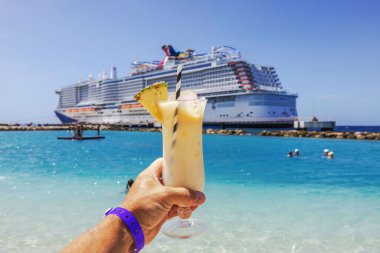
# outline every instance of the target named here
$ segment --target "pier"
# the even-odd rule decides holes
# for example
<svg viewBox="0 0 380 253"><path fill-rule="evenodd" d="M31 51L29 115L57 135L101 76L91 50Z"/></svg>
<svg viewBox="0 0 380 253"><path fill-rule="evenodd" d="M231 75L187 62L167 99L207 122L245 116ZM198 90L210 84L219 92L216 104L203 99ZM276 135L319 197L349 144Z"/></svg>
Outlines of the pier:
<svg viewBox="0 0 380 253"><path fill-rule="evenodd" d="M226 135L254 135L274 137L287 137L310 138L319 138L363 140L380 140L380 132L349 132L327 131L290 130L264 130L257 134L248 132L247 129L239 129L235 128L231 129L224 129L204 128L203 133L213 135L213 134ZM74 125L53 124L32 126L33 125L17 125L0 124L0 131L69 131L74 129ZM149 127L134 127L123 125L104 124L100 124L100 130L102 131L106 130L111 131L127 131L150 132L161 132L161 128ZM97 130L98 126L97 124L83 124L83 130Z"/></svg>
<svg viewBox="0 0 380 253"><path fill-rule="evenodd" d="M335 128L336 124L336 122L334 121L320 121L314 120L310 121L298 120L299 121L294 121L294 128L300 130L319 129L322 131L331 131Z"/></svg>

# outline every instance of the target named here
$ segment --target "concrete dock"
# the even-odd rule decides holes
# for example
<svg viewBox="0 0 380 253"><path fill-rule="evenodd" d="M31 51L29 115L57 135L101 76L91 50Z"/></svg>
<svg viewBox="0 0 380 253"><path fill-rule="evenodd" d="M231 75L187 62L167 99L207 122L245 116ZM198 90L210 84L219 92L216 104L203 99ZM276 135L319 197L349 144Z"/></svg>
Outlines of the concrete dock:
<svg viewBox="0 0 380 253"><path fill-rule="evenodd" d="M336 124L336 122L334 121L304 121L300 120L302 121L294 121L294 128L300 130L319 129L322 131L331 131L335 128Z"/></svg>

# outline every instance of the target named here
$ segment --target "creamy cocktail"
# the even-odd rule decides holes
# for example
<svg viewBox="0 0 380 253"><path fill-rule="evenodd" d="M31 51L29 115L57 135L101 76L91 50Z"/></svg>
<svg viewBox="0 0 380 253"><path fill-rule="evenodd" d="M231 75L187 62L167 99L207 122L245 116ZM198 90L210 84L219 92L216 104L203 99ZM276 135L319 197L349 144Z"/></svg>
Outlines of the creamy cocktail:
<svg viewBox="0 0 380 253"><path fill-rule="evenodd" d="M202 145L202 124L204 112L207 101L204 97L200 99L196 99L159 102L158 104L162 119L163 149L164 164L163 173L164 184L168 186L177 187L185 187L194 190L202 191L204 187L205 176L204 175L204 169ZM177 122L177 127L174 132L174 119L178 107Z"/></svg>
<svg viewBox="0 0 380 253"><path fill-rule="evenodd" d="M168 96L168 84L164 82L158 82L145 88L135 95L135 99L143 105L156 120L162 124L163 144L163 155L164 159L162 176L165 185L172 187L184 187L192 190L203 191L205 181L202 144L202 122L207 100L203 98L198 99L196 93L190 90L180 91L180 85L177 85L176 93L170 99ZM163 232L170 237L187 238L201 234L207 230L207 226L199 220L189 219L191 215L191 206L181 206L177 208L180 219L167 222L163 228ZM180 81L181 72L176 76Z"/></svg>

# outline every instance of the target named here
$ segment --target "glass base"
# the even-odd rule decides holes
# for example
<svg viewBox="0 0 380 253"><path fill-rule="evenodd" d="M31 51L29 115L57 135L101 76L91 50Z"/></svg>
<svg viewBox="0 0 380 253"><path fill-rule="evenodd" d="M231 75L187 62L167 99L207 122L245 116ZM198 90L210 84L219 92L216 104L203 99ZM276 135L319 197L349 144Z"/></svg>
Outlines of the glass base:
<svg viewBox="0 0 380 253"><path fill-rule="evenodd" d="M166 236L174 238L185 239L200 235L206 232L207 230L207 225L201 221L196 219L182 219L176 218L178 219L174 219L167 222L163 225L162 231Z"/></svg>

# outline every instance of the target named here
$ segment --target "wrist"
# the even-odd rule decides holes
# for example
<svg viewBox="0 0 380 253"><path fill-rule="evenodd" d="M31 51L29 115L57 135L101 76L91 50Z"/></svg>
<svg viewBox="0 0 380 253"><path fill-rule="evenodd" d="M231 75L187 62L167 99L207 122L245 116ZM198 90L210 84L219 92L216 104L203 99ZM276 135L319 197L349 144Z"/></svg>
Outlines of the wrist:
<svg viewBox="0 0 380 253"><path fill-rule="evenodd" d="M134 202L129 200L130 201L123 201L120 205L120 207L125 209L132 213L135 218L136 218L144 232L145 232L144 229L142 222L141 222L142 220L140 216L141 216L141 210L139 213L139 209L138 205L135 205Z"/></svg>
<svg viewBox="0 0 380 253"><path fill-rule="evenodd" d="M131 233L120 218L114 215L109 215L104 218L107 226L108 224L110 228L111 226L112 232L109 234L113 237L112 238L117 240L120 244L119 246L123 249L122 252L132 252L131 249L133 249L134 245L134 241L133 237Z"/></svg>
<svg viewBox="0 0 380 253"><path fill-rule="evenodd" d="M105 216L112 216L118 220L119 220L118 225L123 227L124 234L127 235L127 238L132 238L131 243L129 249L130 252L139 252L144 246L145 242L144 233L141 227L139 222L134 215L134 214L127 209L123 207L118 207L112 208L106 211Z"/></svg>

